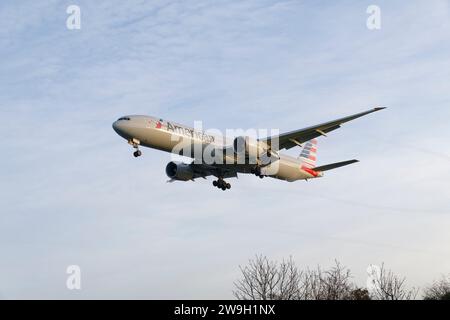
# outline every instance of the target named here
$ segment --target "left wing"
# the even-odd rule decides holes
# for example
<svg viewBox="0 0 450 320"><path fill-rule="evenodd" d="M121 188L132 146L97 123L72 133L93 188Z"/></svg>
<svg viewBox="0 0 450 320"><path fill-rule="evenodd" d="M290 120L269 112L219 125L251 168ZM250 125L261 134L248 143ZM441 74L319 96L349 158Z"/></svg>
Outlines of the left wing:
<svg viewBox="0 0 450 320"><path fill-rule="evenodd" d="M298 130L293 131L279 135L266 138L260 140L270 145L272 140L279 139L279 145L276 151L283 149L289 149L296 146L301 146L301 144L322 135L324 136L328 133L341 127L342 124L366 115L386 108L383 107L378 107L373 109L342 118L317 125Z"/></svg>

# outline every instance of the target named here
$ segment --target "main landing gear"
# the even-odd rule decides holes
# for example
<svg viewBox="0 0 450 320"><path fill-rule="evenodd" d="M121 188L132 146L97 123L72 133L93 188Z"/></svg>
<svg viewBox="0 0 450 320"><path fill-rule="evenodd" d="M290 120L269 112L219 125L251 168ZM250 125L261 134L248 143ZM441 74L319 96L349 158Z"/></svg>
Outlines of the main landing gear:
<svg viewBox="0 0 450 320"><path fill-rule="evenodd" d="M251 173L256 175L257 176L262 179L264 178L264 175L261 174L261 168L259 166L255 166L257 167L251 169Z"/></svg>
<svg viewBox="0 0 450 320"><path fill-rule="evenodd" d="M231 188L231 184L223 180L223 178L219 178L218 180L214 180L212 185L218 188L223 190L224 191Z"/></svg>

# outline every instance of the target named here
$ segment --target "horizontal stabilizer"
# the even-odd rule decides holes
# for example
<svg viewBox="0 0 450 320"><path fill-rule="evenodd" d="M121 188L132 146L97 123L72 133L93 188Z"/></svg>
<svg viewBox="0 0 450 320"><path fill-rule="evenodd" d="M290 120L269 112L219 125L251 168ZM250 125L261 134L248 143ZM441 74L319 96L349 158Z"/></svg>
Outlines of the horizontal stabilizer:
<svg viewBox="0 0 450 320"><path fill-rule="evenodd" d="M313 170L317 172L321 172L330 170L344 166L358 162L360 161L358 160L349 160L347 161L346 161L330 164L318 167L312 168Z"/></svg>

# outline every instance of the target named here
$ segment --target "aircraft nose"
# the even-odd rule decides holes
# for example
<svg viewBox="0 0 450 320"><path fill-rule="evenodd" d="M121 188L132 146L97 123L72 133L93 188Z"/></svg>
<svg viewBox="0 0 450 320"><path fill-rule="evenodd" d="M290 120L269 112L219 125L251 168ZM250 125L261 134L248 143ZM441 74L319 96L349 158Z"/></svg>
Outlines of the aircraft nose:
<svg viewBox="0 0 450 320"><path fill-rule="evenodd" d="M127 120L129 120L129 118L122 119L122 118L118 120L114 122L113 122L112 126L115 132L120 136L126 139L129 139L130 135L130 126Z"/></svg>
<svg viewBox="0 0 450 320"><path fill-rule="evenodd" d="M117 121L113 122L112 126L114 130L115 131L117 132L115 133L119 133L120 128L119 127L119 123L120 122Z"/></svg>
<svg viewBox="0 0 450 320"><path fill-rule="evenodd" d="M122 136L125 130L124 126L123 121L115 121L112 125L113 128L116 133Z"/></svg>

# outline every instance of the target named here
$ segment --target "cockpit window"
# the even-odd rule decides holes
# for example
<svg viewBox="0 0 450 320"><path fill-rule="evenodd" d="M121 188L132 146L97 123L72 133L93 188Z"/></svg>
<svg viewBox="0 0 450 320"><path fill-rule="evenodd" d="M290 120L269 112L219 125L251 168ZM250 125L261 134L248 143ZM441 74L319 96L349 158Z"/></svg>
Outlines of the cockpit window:
<svg viewBox="0 0 450 320"><path fill-rule="evenodd" d="M131 119L128 117L122 117L118 119L118 121L123 120L125 120L129 121Z"/></svg>

